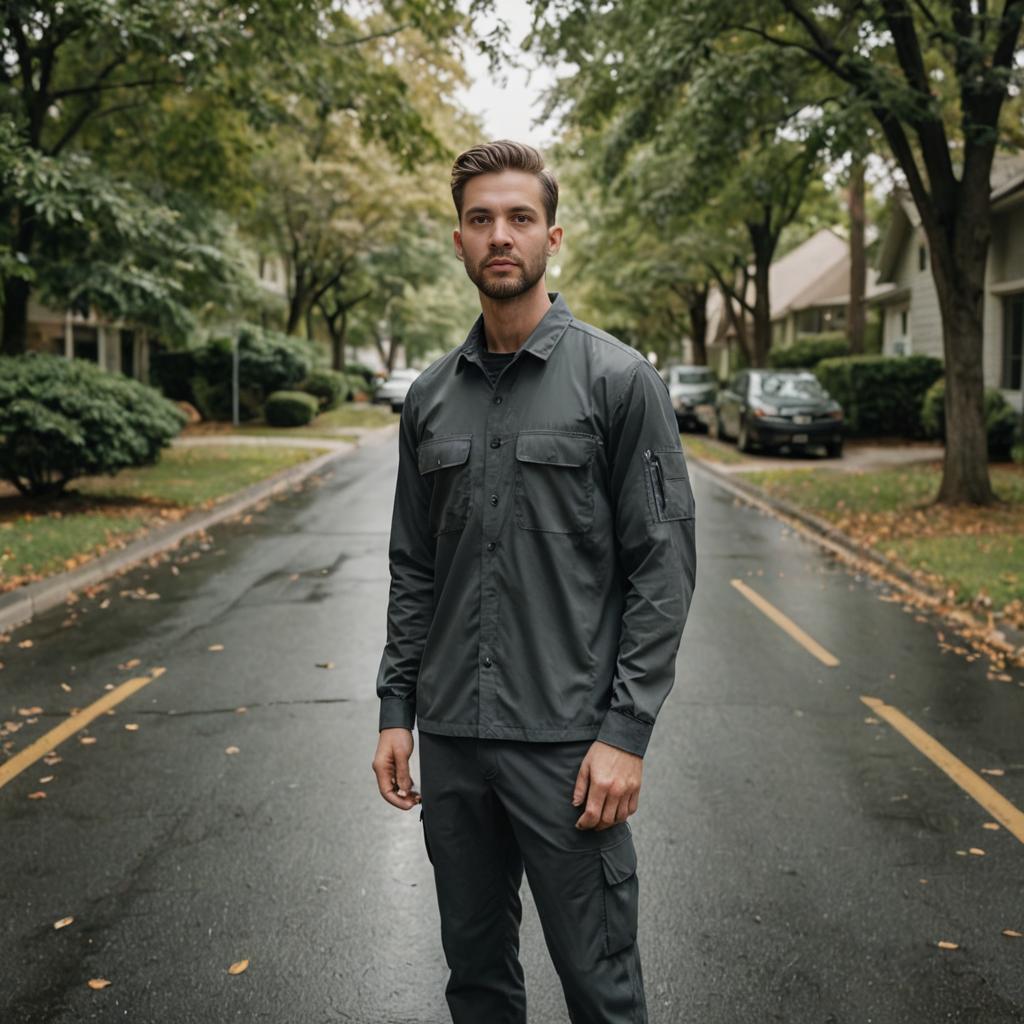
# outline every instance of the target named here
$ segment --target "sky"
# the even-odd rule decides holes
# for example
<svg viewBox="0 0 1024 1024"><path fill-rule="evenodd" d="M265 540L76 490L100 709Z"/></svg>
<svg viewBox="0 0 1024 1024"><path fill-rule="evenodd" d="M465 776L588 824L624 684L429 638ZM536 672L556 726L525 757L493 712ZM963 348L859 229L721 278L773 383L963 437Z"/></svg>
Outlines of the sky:
<svg viewBox="0 0 1024 1024"><path fill-rule="evenodd" d="M540 62L534 57L519 57L524 68L507 68L503 70L504 82L489 72L487 59L478 53L466 51L464 55L466 69L472 82L471 87L461 91L460 99L467 109L482 117L489 139L505 138L530 143L542 148L554 141L556 124L550 123L534 127L532 122L540 114L540 97L543 90L555 81L556 73L554 67ZM509 43L516 48L529 31L531 22L531 10L527 0L502 0L500 7L502 19L510 26ZM482 20L481 27L485 32L493 21Z"/></svg>

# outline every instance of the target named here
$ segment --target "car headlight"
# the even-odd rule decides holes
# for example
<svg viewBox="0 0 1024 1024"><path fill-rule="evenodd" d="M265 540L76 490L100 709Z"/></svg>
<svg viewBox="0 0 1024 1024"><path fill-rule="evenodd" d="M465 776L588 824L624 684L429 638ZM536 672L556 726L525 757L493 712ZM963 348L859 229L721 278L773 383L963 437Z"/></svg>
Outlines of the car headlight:
<svg viewBox="0 0 1024 1024"><path fill-rule="evenodd" d="M779 408L769 405L757 405L752 406L752 410L757 417L773 417L779 415Z"/></svg>

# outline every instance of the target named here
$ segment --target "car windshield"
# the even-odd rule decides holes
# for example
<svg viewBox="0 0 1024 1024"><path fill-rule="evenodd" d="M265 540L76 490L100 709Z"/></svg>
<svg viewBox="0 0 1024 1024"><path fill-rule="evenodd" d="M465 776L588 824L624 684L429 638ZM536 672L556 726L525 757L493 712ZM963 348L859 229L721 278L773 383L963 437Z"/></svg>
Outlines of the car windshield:
<svg viewBox="0 0 1024 1024"><path fill-rule="evenodd" d="M692 368L677 368L674 372L674 380L677 383L696 384L709 384L714 383L715 379L713 372L707 368L699 367Z"/></svg>
<svg viewBox="0 0 1024 1024"><path fill-rule="evenodd" d="M827 396L816 377L809 375L779 375L763 375L754 378L754 393L779 398L786 398L821 399Z"/></svg>

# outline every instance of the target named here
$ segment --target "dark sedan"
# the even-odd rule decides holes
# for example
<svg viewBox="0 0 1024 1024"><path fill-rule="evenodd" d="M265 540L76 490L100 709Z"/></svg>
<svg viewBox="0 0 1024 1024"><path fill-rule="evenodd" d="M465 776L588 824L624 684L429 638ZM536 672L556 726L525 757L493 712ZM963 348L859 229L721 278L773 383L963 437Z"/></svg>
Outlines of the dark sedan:
<svg viewBox="0 0 1024 1024"><path fill-rule="evenodd" d="M739 371L730 381L728 387L719 392L715 414L716 433L718 437L735 438L740 451L748 452L756 449L769 450L781 448L804 449L813 446L824 446L830 458L842 455L844 417L842 408L825 390L810 371L741 370Z"/></svg>

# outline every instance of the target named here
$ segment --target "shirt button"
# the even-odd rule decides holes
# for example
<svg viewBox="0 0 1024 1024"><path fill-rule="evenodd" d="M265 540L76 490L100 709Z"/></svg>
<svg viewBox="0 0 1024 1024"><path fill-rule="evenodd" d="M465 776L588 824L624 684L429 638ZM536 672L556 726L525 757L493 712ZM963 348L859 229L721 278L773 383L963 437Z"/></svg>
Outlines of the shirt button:
<svg viewBox="0 0 1024 1024"><path fill-rule="evenodd" d="M499 405L501 404L503 400L502 396L496 396L493 400L493 404Z"/></svg>
<svg viewBox="0 0 1024 1024"><path fill-rule="evenodd" d="M496 546L495 542L488 542L486 547L488 551L493 551L496 547Z"/></svg>
<svg viewBox="0 0 1024 1024"><path fill-rule="evenodd" d="M483 658L483 663L484 667L491 667L492 663L492 659L488 656Z"/></svg>
<svg viewBox="0 0 1024 1024"><path fill-rule="evenodd" d="M499 448L501 443L500 439L495 438L490 441L490 448Z"/></svg>
<svg viewBox="0 0 1024 1024"><path fill-rule="evenodd" d="M490 502L492 506L497 505L498 501L498 497L495 493L490 496Z"/></svg>

